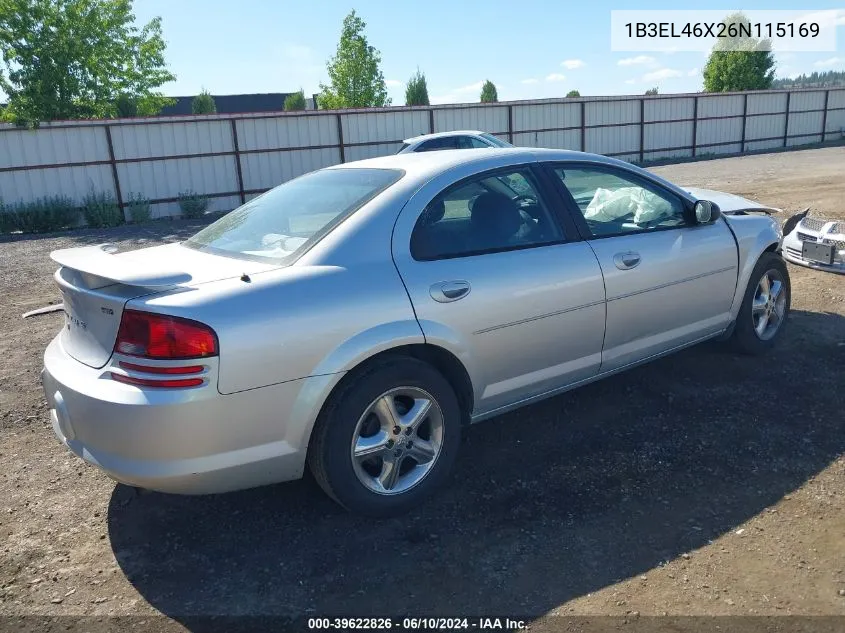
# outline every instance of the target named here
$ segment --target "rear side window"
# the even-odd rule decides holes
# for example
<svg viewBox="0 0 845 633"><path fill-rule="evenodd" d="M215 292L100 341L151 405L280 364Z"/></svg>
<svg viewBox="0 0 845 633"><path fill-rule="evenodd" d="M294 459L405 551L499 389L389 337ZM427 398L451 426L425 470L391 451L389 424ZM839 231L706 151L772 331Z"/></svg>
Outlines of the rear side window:
<svg viewBox="0 0 845 633"><path fill-rule="evenodd" d="M480 175L463 181L447 189L433 199L419 217L411 237L411 253L416 260L430 260L459 257L529 247L558 242L563 238L562 232L539 194L532 175L526 167Z"/></svg>
<svg viewBox="0 0 845 633"><path fill-rule="evenodd" d="M207 227L182 244L189 247L240 258L281 263L287 263L309 248L360 207L401 178L402 170L343 168L316 171L287 182L248 202Z"/></svg>

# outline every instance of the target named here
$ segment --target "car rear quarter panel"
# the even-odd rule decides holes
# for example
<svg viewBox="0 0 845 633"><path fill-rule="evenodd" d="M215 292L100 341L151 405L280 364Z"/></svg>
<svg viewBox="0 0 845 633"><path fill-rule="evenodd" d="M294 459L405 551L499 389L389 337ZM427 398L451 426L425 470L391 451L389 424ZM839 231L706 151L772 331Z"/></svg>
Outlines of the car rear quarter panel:
<svg viewBox="0 0 845 633"><path fill-rule="evenodd" d="M335 266L297 266L252 276L249 283L235 279L225 280L178 292L132 301L134 307L195 319L211 326L218 335L220 352L218 388L221 393L229 394L306 377L341 372L355 366L358 360L393 345L423 343L423 336L398 275L389 260L351 268Z"/></svg>
<svg viewBox="0 0 845 633"><path fill-rule="evenodd" d="M778 223L772 217L755 215L732 215L723 217L733 232L737 242L739 258L739 269L737 286L731 309L731 317L735 319L739 312L744 294L754 267L762 254L766 251L780 246L782 239L782 234Z"/></svg>

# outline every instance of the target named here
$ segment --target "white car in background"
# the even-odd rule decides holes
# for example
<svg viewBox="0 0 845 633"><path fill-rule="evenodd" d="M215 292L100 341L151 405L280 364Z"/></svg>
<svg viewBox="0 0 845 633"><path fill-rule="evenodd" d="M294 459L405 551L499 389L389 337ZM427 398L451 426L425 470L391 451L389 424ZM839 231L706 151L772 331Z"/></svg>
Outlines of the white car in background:
<svg viewBox="0 0 845 633"><path fill-rule="evenodd" d="M474 130L460 130L422 135L404 140L401 148L396 152L397 154L454 149L502 148L509 148L514 146L488 133Z"/></svg>
<svg viewBox="0 0 845 633"><path fill-rule="evenodd" d="M809 216L806 210L784 222L782 255L785 259L793 263L821 270L845 274L845 221L827 220Z"/></svg>

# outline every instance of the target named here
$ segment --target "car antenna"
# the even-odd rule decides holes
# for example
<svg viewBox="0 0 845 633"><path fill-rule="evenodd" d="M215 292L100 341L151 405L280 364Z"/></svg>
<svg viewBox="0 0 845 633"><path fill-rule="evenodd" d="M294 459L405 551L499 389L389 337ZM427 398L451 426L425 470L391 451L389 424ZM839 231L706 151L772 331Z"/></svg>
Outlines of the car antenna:
<svg viewBox="0 0 845 633"><path fill-rule="evenodd" d="M251 279L248 274L244 272L239 279L244 282L249 283L251 282Z"/></svg>

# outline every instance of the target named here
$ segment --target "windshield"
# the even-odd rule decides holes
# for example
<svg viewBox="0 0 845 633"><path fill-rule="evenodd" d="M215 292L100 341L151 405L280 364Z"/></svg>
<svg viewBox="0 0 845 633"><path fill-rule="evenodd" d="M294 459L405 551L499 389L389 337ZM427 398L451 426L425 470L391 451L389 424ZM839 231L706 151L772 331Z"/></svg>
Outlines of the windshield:
<svg viewBox="0 0 845 633"><path fill-rule="evenodd" d="M202 230L185 242L185 246L240 258L262 261L270 260L282 263L292 260L322 238L336 226L368 201L401 178L403 174L402 170L345 168L316 171L287 182L248 202Z"/></svg>
<svg viewBox="0 0 845 633"><path fill-rule="evenodd" d="M482 133L481 136L491 142L495 146L505 148L512 147L514 146L488 133Z"/></svg>

